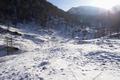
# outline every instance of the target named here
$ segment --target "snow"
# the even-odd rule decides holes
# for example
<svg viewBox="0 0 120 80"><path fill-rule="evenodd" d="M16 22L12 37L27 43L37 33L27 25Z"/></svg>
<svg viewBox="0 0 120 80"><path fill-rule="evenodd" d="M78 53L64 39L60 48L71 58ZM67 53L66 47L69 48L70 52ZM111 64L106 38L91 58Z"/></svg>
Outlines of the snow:
<svg viewBox="0 0 120 80"><path fill-rule="evenodd" d="M119 80L120 78L120 40L118 39L103 39L103 38L87 40L82 41L80 41L85 43L78 43L81 42L74 39L68 39L63 37L59 35L53 30L50 31L54 31L51 36L49 33L48 35L49 31L42 29L40 31L40 27L35 27L37 25L25 24L27 25L21 24L18 26L24 26L21 28L22 27L16 28L12 28L12 30L16 30L21 33L22 33L22 36L19 36L15 38L15 43L14 45L22 50L23 51L19 54L4 56L0 57L0 80L109 80ZM0 37L0 45L3 45L4 43L3 37ZM0 54L4 54L5 51L6 50L3 50L4 52L0 52ZM34 26L34 30L32 29L33 27ZM4 36L3 34L0 35ZM26 28L23 27L25 26Z"/></svg>

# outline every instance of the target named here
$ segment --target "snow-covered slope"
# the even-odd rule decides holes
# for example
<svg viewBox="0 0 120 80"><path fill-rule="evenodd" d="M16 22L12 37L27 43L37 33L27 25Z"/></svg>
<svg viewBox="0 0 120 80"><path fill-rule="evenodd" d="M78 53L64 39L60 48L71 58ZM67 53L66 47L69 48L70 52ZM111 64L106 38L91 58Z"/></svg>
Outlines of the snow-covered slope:
<svg viewBox="0 0 120 80"><path fill-rule="evenodd" d="M0 80L109 80L119 80L120 78L120 40L114 39L101 39L87 40L81 41L83 40L78 40L68 39L58 35L56 31L55 31L51 33L52 30L48 30L40 29L40 25L38 28L37 25L26 24L20 24L18 25L19 29L12 28L12 30L16 30L22 34L22 36L16 37L15 40L15 46L20 48L23 51L19 54L6 56L0 57ZM3 40L2 36L0 39L0 45L4 44ZM0 35L5 36L3 35L2 34ZM4 54L2 53L0 53L0 54ZM20 27L23 26L25 27Z"/></svg>

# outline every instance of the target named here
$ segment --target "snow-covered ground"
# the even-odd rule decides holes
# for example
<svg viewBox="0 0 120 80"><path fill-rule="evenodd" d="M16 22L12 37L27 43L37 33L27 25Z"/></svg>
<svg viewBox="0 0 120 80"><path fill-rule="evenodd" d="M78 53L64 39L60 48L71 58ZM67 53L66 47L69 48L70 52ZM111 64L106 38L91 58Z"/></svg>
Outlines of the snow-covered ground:
<svg viewBox="0 0 120 80"><path fill-rule="evenodd" d="M30 28L16 29L12 28L12 30L16 30L22 34L22 36L16 37L15 40L15 46L21 49L23 51L19 54L4 56L0 57L0 80L119 80L120 78L120 40L114 39L96 39L80 41L78 40L66 39L56 34L58 33L54 31L50 36L49 31L45 30L38 29L38 27L35 28L37 29L30 29L34 26L29 27L28 25L24 25ZM3 37L1 37L0 40L0 45L3 45L4 43ZM0 54L4 54L5 51L1 52L0 53Z"/></svg>

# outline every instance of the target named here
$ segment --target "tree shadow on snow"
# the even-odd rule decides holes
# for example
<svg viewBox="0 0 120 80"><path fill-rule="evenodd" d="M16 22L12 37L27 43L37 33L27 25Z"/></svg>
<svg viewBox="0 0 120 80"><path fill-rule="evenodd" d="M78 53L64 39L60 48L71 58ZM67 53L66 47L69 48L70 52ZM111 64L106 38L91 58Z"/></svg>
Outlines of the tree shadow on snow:
<svg viewBox="0 0 120 80"><path fill-rule="evenodd" d="M98 62L120 62L120 54L116 53L114 53L103 51L99 51L97 52L91 52L85 55L88 59L91 59Z"/></svg>
<svg viewBox="0 0 120 80"><path fill-rule="evenodd" d="M0 45L0 57L8 56L9 55L13 55L18 54L22 51L18 48L16 47L8 47L4 45Z"/></svg>

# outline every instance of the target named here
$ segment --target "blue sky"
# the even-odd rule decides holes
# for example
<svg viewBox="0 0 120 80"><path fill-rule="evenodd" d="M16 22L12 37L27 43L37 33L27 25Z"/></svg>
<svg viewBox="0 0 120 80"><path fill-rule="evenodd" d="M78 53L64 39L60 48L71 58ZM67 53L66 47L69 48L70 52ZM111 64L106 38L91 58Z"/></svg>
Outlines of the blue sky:
<svg viewBox="0 0 120 80"><path fill-rule="evenodd" d="M76 7L81 5L85 5L90 3L90 0L47 0L50 2L60 8L66 11L67 10L71 8L72 7Z"/></svg>
<svg viewBox="0 0 120 80"><path fill-rule="evenodd" d="M48 1L57 6L57 7L62 9L66 11L72 7L85 6L93 6L102 8L106 9L110 9L114 6L116 5L120 5L120 0L46 0Z"/></svg>

